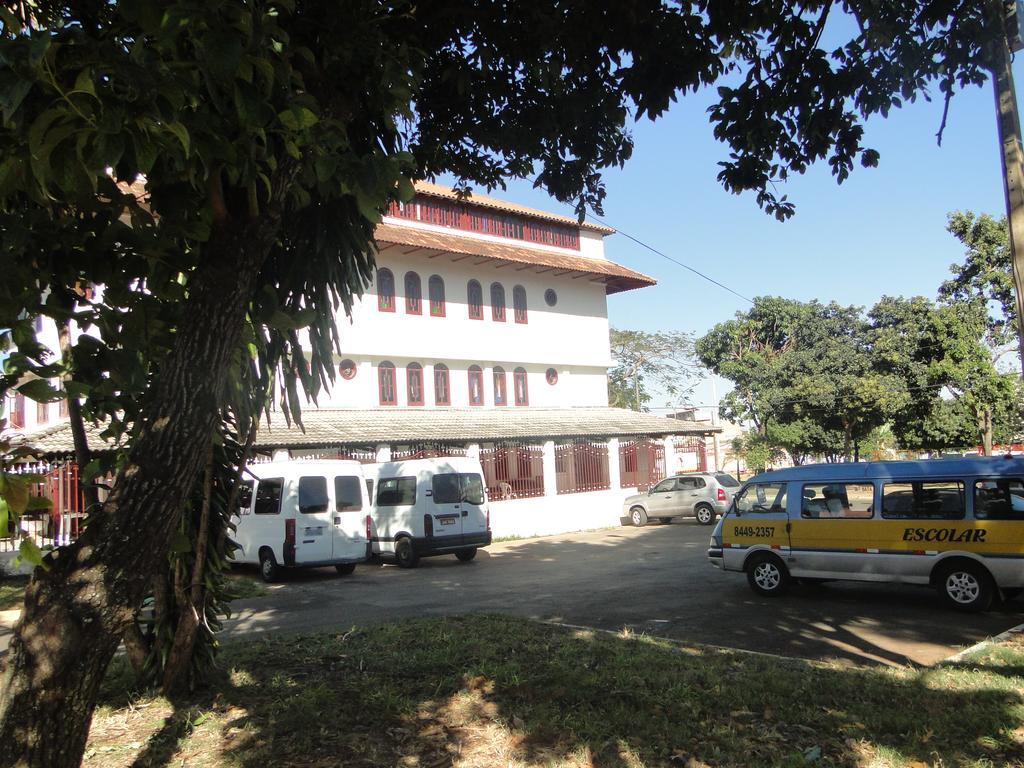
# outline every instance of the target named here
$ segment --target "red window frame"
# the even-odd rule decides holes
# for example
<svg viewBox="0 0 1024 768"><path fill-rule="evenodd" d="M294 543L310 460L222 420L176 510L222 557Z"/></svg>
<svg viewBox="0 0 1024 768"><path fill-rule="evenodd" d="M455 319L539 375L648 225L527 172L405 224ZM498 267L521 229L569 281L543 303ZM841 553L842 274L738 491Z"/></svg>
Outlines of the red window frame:
<svg viewBox="0 0 1024 768"><path fill-rule="evenodd" d="M451 404L449 370L445 364L435 364L434 369L434 379L435 405L442 406L447 406Z"/></svg>
<svg viewBox="0 0 1024 768"><path fill-rule="evenodd" d="M525 288L521 285L516 285L513 289L513 296L514 318L516 323L521 324L528 324L527 296Z"/></svg>
<svg viewBox="0 0 1024 768"><path fill-rule="evenodd" d="M513 383L516 406L529 406L528 382L527 373L524 368L519 367L514 370L513 377Z"/></svg>
<svg viewBox="0 0 1024 768"><path fill-rule="evenodd" d="M495 366L493 370L494 400L495 406L505 406L508 404L507 395L507 382L505 370L499 366Z"/></svg>
<svg viewBox="0 0 1024 768"><path fill-rule="evenodd" d="M393 406L397 404L396 370L394 364L388 361L383 361L378 366L378 385L380 405L385 406Z"/></svg>
<svg viewBox="0 0 1024 768"><path fill-rule="evenodd" d="M490 293L492 313L492 320L498 322L505 322L506 318L505 303L505 293L504 288L500 283L496 282L491 284L490 289Z"/></svg>
<svg viewBox="0 0 1024 768"><path fill-rule="evenodd" d="M407 385L407 400L409 406L424 406L424 401L423 372L421 364L415 363L411 363L406 367Z"/></svg>
<svg viewBox="0 0 1024 768"><path fill-rule="evenodd" d="M474 406L482 406L484 402L483 371L479 366L473 365L467 370L468 378L468 391L469 405ZM474 384L476 387L477 397L474 399Z"/></svg>
<svg viewBox="0 0 1024 768"><path fill-rule="evenodd" d="M406 314L417 315L422 315L422 291L421 280L417 272L410 271L405 274L404 280L405 296L405 304Z"/></svg>
<svg viewBox="0 0 1024 768"><path fill-rule="evenodd" d="M10 414L9 425L12 428L25 428L25 396L17 392L14 396Z"/></svg>
<svg viewBox="0 0 1024 768"><path fill-rule="evenodd" d="M381 312L395 312L395 285L393 272L386 268L378 268L376 278L377 284L378 310Z"/></svg>
<svg viewBox="0 0 1024 768"><path fill-rule="evenodd" d="M446 312L445 291L444 280L438 275L432 275L428 281L429 311L431 317L446 317Z"/></svg>
<svg viewBox="0 0 1024 768"><path fill-rule="evenodd" d="M467 285L467 303L469 319L484 320L482 285L476 280L470 280Z"/></svg>

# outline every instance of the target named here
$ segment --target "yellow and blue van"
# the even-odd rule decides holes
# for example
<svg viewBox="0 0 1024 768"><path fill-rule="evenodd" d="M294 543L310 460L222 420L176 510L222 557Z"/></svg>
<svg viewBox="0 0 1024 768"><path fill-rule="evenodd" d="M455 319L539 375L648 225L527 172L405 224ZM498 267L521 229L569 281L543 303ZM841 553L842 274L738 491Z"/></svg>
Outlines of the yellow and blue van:
<svg viewBox="0 0 1024 768"><path fill-rule="evenodd" d="M713 532L707 554L712 564L722 570L745 573L752 590L767 597L783 594L793 579L812 581L849 580L933 585L954 608L970 611L986 610L996 597L1012 598L1024 590L1024 459L1015 457L977 457L930 460L807 465L762 473L745 482Z"/></svg>

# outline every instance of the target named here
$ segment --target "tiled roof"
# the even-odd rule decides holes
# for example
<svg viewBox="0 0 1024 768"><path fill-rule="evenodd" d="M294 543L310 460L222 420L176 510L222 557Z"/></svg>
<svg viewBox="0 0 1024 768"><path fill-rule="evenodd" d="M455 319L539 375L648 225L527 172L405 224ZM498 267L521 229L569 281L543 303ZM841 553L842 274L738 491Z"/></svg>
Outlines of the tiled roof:
<svg viewBox="0 0 1024 768"><path fill-rule="evenodd" d="M576 437L621 437L683 435L708 435L721 429L610 407L552 408L530 408L502 409L457 408L443 409L408 408L350 409L310 409L303 412L304 431L296 426L289 427L280 411L272 413L269 425L265 419L261 424L255 445L257 449L332 447L348 445L371 445L381 443L442 442L473 442L503 440L566 439ZM41 456L69 455L74 452L70 428L66 423L25 438L17 442L36 448ZM90 446L95 449L102 444L96 428L89 427Z"/></svg>
<svg viewBox="0 0 1024 768"><path fill-rule="evenodd" d="M606 283L606 293L610 294L656 284L655 279L607 260L573 256L532 248L520 247L452 234L422 229L414 226L384 223L376 227L375 238L382 251L390 244L413 246L453 254L479 256L484 261L490 260L509 263L528 264L564 274L574 273L582 277L591 275L593 281Z"/></svg>
<svg viewBox="0 0 1024 768"><path fill-rule="evenodd" d="M598 224L585 221L581 223L575 218L560 215L531 208L473 192L469 197L461 199L466 203L508 212L582 228L608 235L616 232L613 228ZM414 186L417 193L452 200L460 200L453 188L424 181L415 181Z"/></svg>

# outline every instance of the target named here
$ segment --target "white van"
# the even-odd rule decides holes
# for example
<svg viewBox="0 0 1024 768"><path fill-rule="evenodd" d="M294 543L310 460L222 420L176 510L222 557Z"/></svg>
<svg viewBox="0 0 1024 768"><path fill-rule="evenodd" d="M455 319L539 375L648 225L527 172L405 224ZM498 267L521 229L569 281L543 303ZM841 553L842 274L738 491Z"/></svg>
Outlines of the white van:
<svg viewBox="0 0 1024 768"><path fill-rule="evenodd" d="M482 470L479 460L462 457L447 457L379 463L365 466L367 485L374 500L372 511L372 546L375 554L393 558L403 568L416 567L420 557L454 553L461 562L472 561L478 548L490 545L492 538Z"/></svg>
<svg viewBox="0 0 1024 768"><path fill-rule="evenodd" d="M262 578L269 583L281 576L281 567L312 567L334 565L340 574L349 574L370 556L370 507L362 466L356 461L323 461L287 461L253 465L247 468L248 477L240 489L237 514L232 518L236 527L234 539L239 548L234 555L235 562L259 564Z"/></svg>

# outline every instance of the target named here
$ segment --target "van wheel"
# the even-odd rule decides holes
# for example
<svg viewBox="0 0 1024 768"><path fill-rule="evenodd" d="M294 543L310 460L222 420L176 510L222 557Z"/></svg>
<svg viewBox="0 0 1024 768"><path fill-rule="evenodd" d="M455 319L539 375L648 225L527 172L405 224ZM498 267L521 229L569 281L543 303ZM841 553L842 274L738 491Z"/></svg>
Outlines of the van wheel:
<svg viewBox="0 0 1024 768"><path fill-rule="evenodd" d="M752 555L745 566L749 585L757 593L763 596L772 597L779 596L787 592L790 582L790 576L787 568L778 557L764 552Z"/></svg>
<svg viewBox="0 0 1024 768"><path fill-rule="evenodd" d="M648 519L645 510L641 507L637 506L630 509L630 518L634 527L642 527L646 524Z"/></svg>
<svg viewBox="0 0 1024 768"><path fill-rule="evenodd" d="M411 539L404 537L395 542L395 558L398 565L403 568L413 568L417 566L419 561L419 557L415 552L413 548Z"/></svg>
<svg viewBox="0 0 1024 768"><path fill-rule="evenodd" d="M281 575L281 568L277 565L275 557L271 549L266 548L262 548L259 553L260 569L260 575L264 582L271 583L278 581Z"/></svg>
<svg viewBox="0 0 1024 768"><path fill-rule="evenodd" d="M341 575L350 575L355 571L356 567L356 563L347 563L345 564L336 564L335 567L336 571Z"/></svg>
<svg viewBox="0 0 1024 768"><path fill-rule="evenodd" d="M695 515L698 522L702 525L709 525L715 522L715 515L714 510L706 505L698 505L695 511Z"/></svg>
<svg viewBox="0 0 1024 768"><path fill-rule="evenodd" d="M982 566L967 560L960 560L941 569L936 582L940 593L949 604L956 609L968 612L978 612L986 610L991 606L995 591L990 575Z"/></svg>
<svg viewBox="0 0 1024 768"><path fill-rule="evenodd" d="M455 554L459 561L464 562L471 562L476 556L477 552L477 548L466 548L468 549L457 550Z"/></svg>

